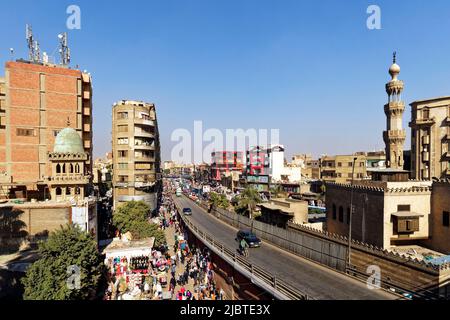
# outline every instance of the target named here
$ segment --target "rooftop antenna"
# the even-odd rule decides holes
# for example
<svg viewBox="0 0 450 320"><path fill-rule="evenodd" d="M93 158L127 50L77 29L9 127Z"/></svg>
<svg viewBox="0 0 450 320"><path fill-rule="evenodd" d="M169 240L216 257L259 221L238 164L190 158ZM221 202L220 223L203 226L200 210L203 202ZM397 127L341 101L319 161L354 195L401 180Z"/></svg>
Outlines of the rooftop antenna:
<svg viewBox="0 0 450 320"><path fill-rule="evenodd" d="M396 63L396 59L397 53L398 52L394 51L393 56L393 63L395 64Z"/></svg>
<svg viewBox="0 0 450 320"><path fill-rule="evenodd" d="M70 52L70 48L68 46L68 37L66 32L63 33L58 35L58 37L60 41L60 47L59 51L61 58L61 64L64 66L66 66L70 64L71 56Z"/></svg>
<svg viewBox="0 0 450 320"><path fill-rule="evenodd" d="M34 44L35 49L34 47L35 54L34 59L35 62L40 62L41 60L40 46L38 41L35 41Z"/></svg>
<svg viewBox="0 0 450 320"><path fill-rule="evenodd" d="M29 59L30 61L34 61L35 56L34 45L34 41L32 29L31 25L26 24L26 37L29 53Z"/></svg>

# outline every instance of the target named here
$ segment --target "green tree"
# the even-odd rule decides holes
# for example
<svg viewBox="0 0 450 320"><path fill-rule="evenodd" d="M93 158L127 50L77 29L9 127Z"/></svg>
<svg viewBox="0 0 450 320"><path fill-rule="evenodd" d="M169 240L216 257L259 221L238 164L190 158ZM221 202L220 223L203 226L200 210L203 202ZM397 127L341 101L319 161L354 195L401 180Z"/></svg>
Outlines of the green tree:
<svg viewBox="0 0 450 320"><path fill-rule="evenodd" d="M117 209L113 216L113 226L122 233L132 232L131 233L135 239L140 239L152 237L155 237L155 246L159 246L166 243L165 235L163 231L159 229L158 225L154 224L149 221L150 215L150 207L145 202L139 201L132 201L124 204Z"/></svg>
<svg viewBox="0 0 450 320"><path fill-rule="evenodd" d="M239 214L246 215L251 218L255 218L254 214L256 209L257 204L261 203L263 201L262 200L259 193L257 189L250 187L248 187L240 194L237 207L236 208L236 212Z"/></svg>
<svg viewBox="0 0 450 320"><path fill-rule="evenodd" d="M87 233L82 231L78 226L68 225L50 234L48 240L39 244L39 254L40 258L28 268L26 275L22 280L24 287L24 300L87 300L94 299L103 292L101 285L104 280L104 266L95 241L92 236ZM79 287L77 281L73 282L71 287L70 279L71 275L70 270L74 270L79 269Z"/></svg>
<svg viewBox="0 0 450 320"><path fill-rule="evenodd" d="M229 205L230 207L230 202L226 197L226 196L222 194L218 194L213 192L213 193L210 194L210 203L214 206L212 207L219 208L228 209Z"/></svg>

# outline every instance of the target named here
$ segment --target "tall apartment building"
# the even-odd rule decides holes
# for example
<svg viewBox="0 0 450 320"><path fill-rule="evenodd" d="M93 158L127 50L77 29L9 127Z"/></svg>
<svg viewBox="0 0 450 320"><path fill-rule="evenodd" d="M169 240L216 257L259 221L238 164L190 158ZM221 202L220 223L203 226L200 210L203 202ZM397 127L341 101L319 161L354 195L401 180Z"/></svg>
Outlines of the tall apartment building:
<svg viewBox="0 0 450 320"><path fill-rule="evenodd" d="M429 180L435 177L441 179L450 178L450 97L440 97L411 103L412 111L412 120L409 125L411 128L411 172L412 178L422 180Z"/></svg>
<svg viewBox="0 0 450 320"><path fill-rule="evenodd" d="M113 167L114 208L116 208L122 203L130 201L145 201L153 210L157 208L161 185L160 158L160 148L159 135L155 105L143 102L124 100L116 103L113 107L112 127Z"/></svg>
<svg viewBox="0 0 450 320"><path fill-rule="evenodd" d="M67 126L68 120L71 127L75 129L82 139L84 150L88 155L89 159L87 163L88 173L92 173L92 87L90 75L80 71L46 63L19 60L15 62L7 62L5 66L5 76L0 81L0 197L34 198L41 199L48 196L46 179L51 175L51 165L48 159L48 153L53 152L55 139L58 133Z"/></svg>

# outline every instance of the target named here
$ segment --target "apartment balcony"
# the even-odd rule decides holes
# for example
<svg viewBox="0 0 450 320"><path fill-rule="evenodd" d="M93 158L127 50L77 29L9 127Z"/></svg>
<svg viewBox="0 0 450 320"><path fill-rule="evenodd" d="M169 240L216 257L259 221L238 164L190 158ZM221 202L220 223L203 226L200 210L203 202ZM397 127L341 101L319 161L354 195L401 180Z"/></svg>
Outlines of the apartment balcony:
<svg viewBox="0 0 450 320"><path fill-rule="evenodd" d="M135 118L134 120L135 124L138 124L148 126L155 126L155 122L154 121L140 118Z"/></svg>
<svg viewBox="0 0 450 320"><path fill-rule="evenodd" d="M155 162L155 157L135 157L135 162Z"/></svg>
<svg viewBox="0 0 450 320"><path fill-rule="evenodd" d="M150 132L146 131L139 130L135 130L134 135L135 137L139 137L154 138L154 134Z"/></svg>
<svg viewBox="0 0 450 320"><path fill-rule="evenodd" d="M154 151L155 149L155 145L153 144L136 144L135 146L135 150L149 150Z"/></svg>

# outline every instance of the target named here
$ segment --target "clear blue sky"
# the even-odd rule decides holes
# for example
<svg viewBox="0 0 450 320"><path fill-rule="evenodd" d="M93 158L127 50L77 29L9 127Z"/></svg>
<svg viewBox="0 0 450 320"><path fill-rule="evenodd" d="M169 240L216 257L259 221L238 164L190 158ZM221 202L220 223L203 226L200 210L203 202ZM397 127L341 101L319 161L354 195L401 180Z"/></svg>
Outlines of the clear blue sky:
<svg viewBox="0 0 450 320"><path fill-rule="evenodd" d="M401 78L406 84L404 99L408 104L414 100L450 94L450 4L449 0L433 1L347 1L251 0L65 1L2 1L0 13L0 65L10 58L9 47L15 48L15 58L26 57L25 24L30 23L44 51L52 53L57 45L57 34L66 30L66 7L71 4L79 5L82 13L82 29L68 31L73 64L92 73L94 84L94 149L97 157L110 150L111 106L114 101L125 99L137 99L156 103L159 120L163 159L169 159L171 148L170 135L175 128L193 129L193 120L203 120L205 128L281 128L281 143L286 145L288 153L336 154L384 148L382 134L385 124L383 106L387 100L384 85L389 79L388 71L394 50L398 51L398 61L402 68ZM380 5L382 12L382 30L368 30L366 9L371 4ZM404 121L406 127L410 117L410 110L408 106Z"/></svg>

